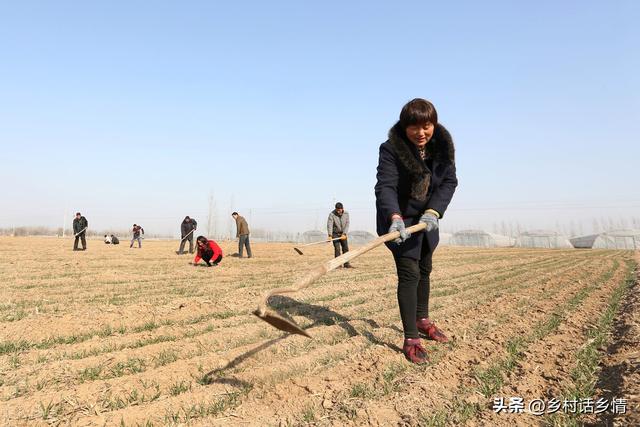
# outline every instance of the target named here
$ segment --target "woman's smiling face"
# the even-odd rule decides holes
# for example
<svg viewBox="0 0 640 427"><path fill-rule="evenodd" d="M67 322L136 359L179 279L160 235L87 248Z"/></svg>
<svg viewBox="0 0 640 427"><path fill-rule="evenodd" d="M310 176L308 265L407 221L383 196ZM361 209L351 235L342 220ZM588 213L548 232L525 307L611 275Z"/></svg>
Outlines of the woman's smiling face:
<svg viewBox="0 0 640 427"><path fill-rule="evenodd" d="M428 141L432 138L435 128L433 124L429 122L423 124L409 125L405 130L408 139L417 147L421 149L425 147Z"/></svg>

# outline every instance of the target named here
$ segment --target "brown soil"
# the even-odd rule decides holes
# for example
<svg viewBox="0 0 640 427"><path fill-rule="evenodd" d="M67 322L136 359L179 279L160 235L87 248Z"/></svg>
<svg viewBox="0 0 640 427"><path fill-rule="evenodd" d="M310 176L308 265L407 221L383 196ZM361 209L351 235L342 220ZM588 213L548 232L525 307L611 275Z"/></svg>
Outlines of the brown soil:
<svg viewBox="0 0 640 427"><path fill-rule="evenodd" d="M608 413L601 416L588 419L588 425L627 426L640 426L640 271L637 271L637 279L630 288L627 297L622 303L615 322L611 342L606 350L607 355L601 365L601 371L596 385L597 395L605 398L610 401L616 398L622 398L627 399L626 412L621 414ZM640 254L637 258L640 265Z"/></svg>
<svg viewBox="0 0 640 427"><path fill-rule="evenodd" d="M634 254L623 251L596 251L442 248L436 252L432 282L431 316L453 341L445 345L426 342L432 362L420 367L407 363L401 353L402 333L395 295L395 272L389 252L381 247L354 261L355 269L335 270L299 294L274 298L274 305L308 330L313 339L283 334L251 314L265 290L290 285L307 270L331 257L331 246L309 247L301 257L287 244L254 244L254 259L225 258L217 268L189 266L190 256L175 256L176 242L145 241L142 250L91 242L87 252L72 252L68 239L0 238L0 381L0 425L184 425L426 425L455 424L462 419L469 425L529 425L543 420L524 414L495 415L491 409L492 398L481 395L476 374L505 357L509 340L526 335L599 277L610 276L586 295L579 305L563 314L560 325L541 340L530 342L515 369L507 374L496 396L553 397L575 363L574 353L585 343L585 326L594 318L625 275L625 264ZM637 286L625 302L616 337L603 371L615 384L601 382L601 387L635 401L628 417L637 416L638 372ZM477 410L465 419L460 402L466 402ZM222 242L224 253L236 252L235 242ZM34 258L29 248L35 245L40 258Z"/></svg>

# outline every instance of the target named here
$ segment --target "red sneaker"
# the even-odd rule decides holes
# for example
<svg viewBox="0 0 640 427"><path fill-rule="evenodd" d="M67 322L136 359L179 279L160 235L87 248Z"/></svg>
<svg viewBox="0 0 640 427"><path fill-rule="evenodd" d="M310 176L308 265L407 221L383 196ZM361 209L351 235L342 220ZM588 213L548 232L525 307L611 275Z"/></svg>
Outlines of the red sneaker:
<svg viewBox="0 0 640 427"><path fill-rule="evenodd" d="M449 340L443 333L435 324L434 322L427 318L422 318L417 320L416 325L419 331L426 335L429 339L434 340L441 343L445 343L449 341Z"/></svg>
<svg viewBox="0 0 640 427"><path fill-rule="evenodd" d="M405 356L410 362L418 364L422 364L428 362L428 357L425 349L421 346L420 339L416 338L417 339L405 339L403 346L403 352Z"/></svg>

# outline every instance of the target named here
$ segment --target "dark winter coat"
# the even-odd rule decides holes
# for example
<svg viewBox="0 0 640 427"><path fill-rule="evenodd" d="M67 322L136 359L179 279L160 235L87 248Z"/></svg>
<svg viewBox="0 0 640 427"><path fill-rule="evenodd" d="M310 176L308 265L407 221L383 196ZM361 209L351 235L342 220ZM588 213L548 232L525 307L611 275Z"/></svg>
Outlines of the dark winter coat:
<svg viewBox="0 0 640 427"><path fill-rule="evenodd" d="M133 238L136 239L140 237L142 233L143 235L144 233L144 229L140 225L136 225L136 226L132 228Z"/></svg>
<svg viewBox="0 0 640 427"><path fill-rule="evenodd" d="M191 218L188 222L185 218L181 224L181 238L183 238L193 230L197 229L197 223L195 219ZM192 237L194 233L191 233L190 237Z"/></svg>
<svg viewBox="0 0 640 427"><path fill-rule="evenodd" d="M407 227L417 224L424 211L431 208L436 211L443 217L458 184L455 165L454 146L452 138L448 131L440 124L436 125L432 139L426 145L427 159L422 160L415 145L409 141L400 125L396 124L389 132L389 139L380 146L377 174L377 182L375 186L377 217L377 231L379 235L386 234L391 224L391 217L395 212L402 216ZM420 258L423 239L426 233L430 251L434 251L439 241L439 233L437 229L427 233L423 232L415 233L406 241L399 245L393 242L386 244L394 253L401 256L416 259Z"/></svg>
<svg viewBox="0 0 640 427"><path fill-rule="evenodd" d="M81 218L74 218L73 223L73 228L74 234L77 234L88 227L88 222L84 216L79 217Z"/></svg>

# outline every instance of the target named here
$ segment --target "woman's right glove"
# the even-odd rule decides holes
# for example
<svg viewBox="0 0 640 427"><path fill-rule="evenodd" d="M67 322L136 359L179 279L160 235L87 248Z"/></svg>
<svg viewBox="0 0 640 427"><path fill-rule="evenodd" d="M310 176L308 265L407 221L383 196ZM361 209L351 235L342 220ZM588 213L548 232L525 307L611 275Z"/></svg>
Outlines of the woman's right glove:
<svg viewBox="0 0 640 427"><path fill-rule="evenodd" d="M397 231L400 233L400 237L394 240L395 244L400 244L407 240L411 235L411 233L406 231L405 225L403 220L399 217L394 217L391 225L388 231L390 233Z"/></svg>

